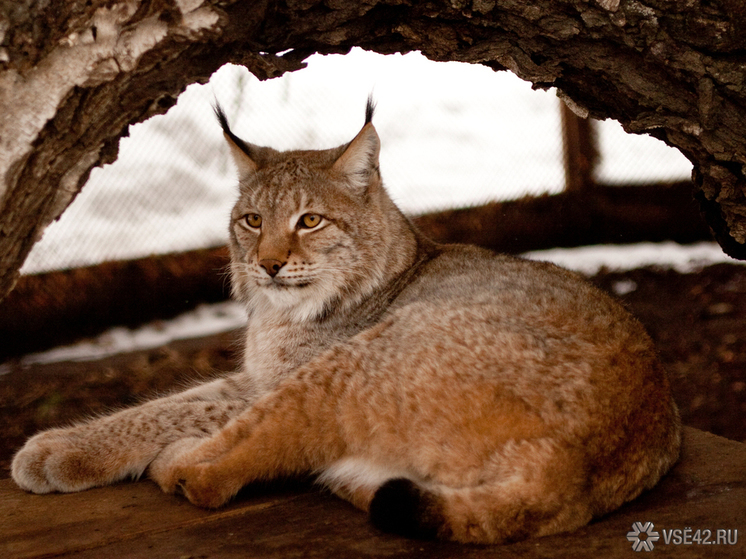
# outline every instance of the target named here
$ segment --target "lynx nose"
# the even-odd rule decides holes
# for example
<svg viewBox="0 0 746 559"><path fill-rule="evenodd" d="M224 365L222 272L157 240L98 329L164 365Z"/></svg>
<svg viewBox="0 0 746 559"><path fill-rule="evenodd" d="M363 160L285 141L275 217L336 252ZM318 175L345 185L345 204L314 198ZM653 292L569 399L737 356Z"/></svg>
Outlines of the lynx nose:
<svg viewBox="0 0 746 559"><path fill-rule="evenodd" d="M259 261L259 265L264 268L270 277L275 277L278 272L286 263L278 260L272 259L264 259Z"/></svg>

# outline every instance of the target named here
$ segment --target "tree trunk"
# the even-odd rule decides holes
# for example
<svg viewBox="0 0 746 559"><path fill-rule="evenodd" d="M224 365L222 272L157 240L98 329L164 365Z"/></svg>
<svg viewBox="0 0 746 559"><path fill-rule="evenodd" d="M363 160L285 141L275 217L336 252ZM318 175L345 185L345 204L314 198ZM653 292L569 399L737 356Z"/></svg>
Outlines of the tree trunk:
<svg viewBox="0 0 746 559"><path fill-rule="evenodd" d="M744 93L746 30L746 6L738 0L555 0L367 0L358 3L341 0L0 0L0 298L10 290L29 251L43 229L67 207L85 182L92 167L116 160L119 139L130 125L167 110L188 84L206 81L214 70L228 61L243 64L261 80L303 67L302 60L312 53L344 53L354 45L387 54L418 49L431 59L482 63L496 70L508 69L540 88L556 87L578 115L618 119L628 132L648 133L680 149L694 163L694 189L723 249L735 258L746 258L746 180L742 167L746 160L746 97Z"/></svg>

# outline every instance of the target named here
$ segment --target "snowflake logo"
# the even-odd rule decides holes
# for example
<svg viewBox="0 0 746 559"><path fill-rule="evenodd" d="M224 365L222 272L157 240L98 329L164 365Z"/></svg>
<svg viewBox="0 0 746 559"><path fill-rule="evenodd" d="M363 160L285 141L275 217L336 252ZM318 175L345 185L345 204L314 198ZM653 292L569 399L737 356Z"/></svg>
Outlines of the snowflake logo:
<svg viewBox="0 0 746 559"><path fill-rule="evenodd" d="M652 551L654 548L654 542L658 541L660 537L658 532L654 530L653 522L647 522L644 524L640 522L635 522L632 526L632 531L628 532L626 537L628 541L632 542L632 547L634 551L638 552L643 549L646 551Z"/></svg>

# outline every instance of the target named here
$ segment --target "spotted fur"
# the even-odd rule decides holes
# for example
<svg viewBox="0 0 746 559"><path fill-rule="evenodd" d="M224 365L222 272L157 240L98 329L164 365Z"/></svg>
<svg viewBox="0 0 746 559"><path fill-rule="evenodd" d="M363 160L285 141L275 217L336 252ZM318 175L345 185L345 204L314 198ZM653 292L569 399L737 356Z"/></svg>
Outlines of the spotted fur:
<svg viewBox="0 0 746 559"><path fill-rule="evenodd" d="M331 150L281 152L249 143L234 135L221 108L215 109L237 167L239 196L230 218L233 290L247 308L244 361L241 370L213 382L70 428L49 430L30 439L13 460L12 475L20 487L37 493L80 490L147 473L167 492L180 492L199 507L219 507L252 481L314 472L321 483L369 514L378 528L408 536L483 543L500 543L571 530L615 509L655 484L677 459L680 441L679 421L666 374L643 327L612 299L573 274L550 264L532 262L469 246L435 244L420 234L392 202L382 185L378 162L380 143L373 122L373 103L368 102L364 127L350 143Z"/></svg>

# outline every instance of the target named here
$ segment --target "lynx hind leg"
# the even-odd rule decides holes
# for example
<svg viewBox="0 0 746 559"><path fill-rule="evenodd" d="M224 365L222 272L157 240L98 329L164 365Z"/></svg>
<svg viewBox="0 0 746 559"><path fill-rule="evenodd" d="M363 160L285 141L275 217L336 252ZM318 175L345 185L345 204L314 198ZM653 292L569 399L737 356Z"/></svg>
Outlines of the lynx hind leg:
<svg viewBox="0 0 746 559"><path fill-rule="evenodd" d="M475 486L454 487L428 482L420 483L404 478L388 480L376 491L369 508L372 523L381 530L405 536L426 539L442 539L468 543L494 544L520 541L527 538L573 530L588 523L593 518L589 500L584 490L581 462L575 452L560 447L544 439L532 441L510 442L492 458L492 462L488 468L489 478Z"/></svg>

